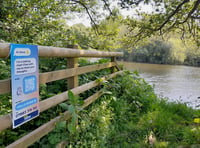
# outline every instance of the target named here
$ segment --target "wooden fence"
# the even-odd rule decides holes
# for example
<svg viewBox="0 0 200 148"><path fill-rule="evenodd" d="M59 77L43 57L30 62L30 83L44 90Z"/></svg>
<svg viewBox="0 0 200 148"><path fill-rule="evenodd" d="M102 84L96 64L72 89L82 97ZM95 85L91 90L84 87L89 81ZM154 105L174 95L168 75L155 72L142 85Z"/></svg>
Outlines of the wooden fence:
<svg viewBox="0 0 200 148"><path fill-rule="evenodd" d="M76 96L84 92L101 84L101 82L96 81L92 81L88 83L78 86L78 75L107 68L111 68L111 74L107 76L100 78L103 80L107 80L112 78L124 72L119 70L119 68L116 62L116 57L124 55L120 52L105 52L86 50L81 50L75 49L54 47L38 46L39 53L39 57L62 57L67 58L67 69L59 70L50 72L40 73L39 76L39 80L40 84L44 84L50 82L63 79L67 79L68 83L68 90L70 89ZM70 119L71 115L67 110L62 115L55 118L44 124L28 134L9 145L7 147L13 148L14 147L19 147L21 148L29 146L54 129L57 122ZM63 102L68 99L67 90L66 91L46 99L39 102L40 108L40 113ZM91 65L82 67L78 67L78 57L91 57L89 58L98 57L107 57L111 58L111 62L103 64ZM12 124L11 113L0 117L0 132L6 129L11 128ZM11 79L7 79L3 80L0 80L0 94L10 93L11 89ZM0 43L0 58L8 58L10 51L10 44L4 43ZM83 108L87 107L87 106L93 102L103 94L100 90L88 98L84 100ZM117 72L114 70L117 69Z"/></svg>

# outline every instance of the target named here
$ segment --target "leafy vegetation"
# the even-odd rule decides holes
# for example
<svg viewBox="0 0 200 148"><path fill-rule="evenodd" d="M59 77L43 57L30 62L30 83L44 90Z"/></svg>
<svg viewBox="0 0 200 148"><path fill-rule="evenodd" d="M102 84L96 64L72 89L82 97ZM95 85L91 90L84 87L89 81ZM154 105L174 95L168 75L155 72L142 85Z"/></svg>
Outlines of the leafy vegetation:
<svg viewBox="0 0 200 148"><path fill-rule="evenodd" d="M177 0L173 1L151 0L120 0L122 7L127 8L140 8L136 10L136 15L137 15L139 19L127 18L126 23L129 27L128 30L129 30L128 34L127 34L129 38L132 38L132 42L131 40L132 45L133 45L142 40L147 39L154 36L155 35L166 37L165 34L166 35L171 32L175 32L182 36L180 37L183 38L193 38L196 42L199 47L199 22L197 21L199 18L199 9L200 1L198 0L191 0L193 1L187 0L179 1ZM143 8L146 3L149 7L150 5L149 11L142 11L142 6Z"/></svg>
<svg viewBox="0 0 200 148"><path fill-rule="evenodd" d="M193 123L193 118L200 116L200 111L189 108L184 104L172 102L170 103L163 99L157 98L153 91L152 87L148 84L135 73L126 72L126 73L108 82L110 84L103 87L112 94L102 96L99 100L85 110L81 111L79 115L78 125L76 125L76 132L71 132L64 126L66 122L61 122L55 130L43 138L33 147L49 146L56 145L60 140L64 140L68 143L67 147L148 147L152 146L159 147L176 147L181 145L185 146L199 144L200 141L199 136L200 130L198 124ZM150 142L150 137L153 136L156 140L152 145ZM59 136L59 140L55 141L56 140ZM59 127L63 125L62 129Z"/></svg>
<svg viewBox="0 0 200 148"><path fill-rule="evenodd" d="M167 41L166 41L158 39L152 39L148 42L147 43L136 48L134 48L129 52L126 50L122 50L124 49L118 50L124 52L124 57L122 58L126 61L141 62L147 63L164 64L178 64L194 66L200 66L200 54L198 48L194 46L189 46L183 43L180 39L176 38L171 38Z"/></svg>
<svg viewBox="0 0 200 148"><path fill-rule="evenodd" d="M102 43L106 43L106 50L110 49L110 44L114 42L116 43L116 34L117 30L116 27L119 23L123 26L121 29L125 26L126 29L123 30L124 34L121 34L120 37L126 46L130 48L134 47L138 42L142 43L150 37L154 37L155 35L167 38L168 33L174 33L179 35L181 39L186 38L188 42L191 38L195 41L197 46L199 46L199 7L200 1L198 0L171 1L149 0L107 0L109 1L101 0L89 0L85 1L79 0L65 0L67 1L59 0L55 1L51 0L42 0L44 1L36 0L31 1L17 0L11 1L0 1L0 39L7 42L36 44L45 45L63 46L65 47L69 44L78 44L85 49L89 47L86 43L89 39L94 41L91 47L96 47L94 37L97 38L100 45L105 45ZM92 23L92 32L88 31L87 32L78 30L80 34L65 24L75 17L72 14L82 15L87 14ZM119 13L124 9L134 10L132 15L128 17L124 17ZM146 11L143 10L142 6L148 6L150 10ZM98 48L105 49L97 45ZM79 24L79 28L82 28Z"/></svg>
<svg viewBox="0 0 200 148"><path fill-rule="evenodd" d="M175 147L179 145L190 145L200 143L199 134L200 131L198 123L193 123L193 118L200 116L200 112L187 107L185 104L177 103L170 103L161 98L158 98L154 92L152 87L148 84L136 73L124 72L126 73L111 80L101 87L95 88L85 93L81 94L79 98L75 97L72 92L69 92L69 102L64 102L57 106L44 112L37 118L14 130L9 129L0 133L0 144L2 148L22 136L33 130L68 109L72 115L72 118L69 122L65 121L57 123L55 131L54 130L31 146L29 147L51 147L56 146L59 142L63 140L67 142L67 147L146 147L150 146L149 137L156 137L156 142L153 143L158 147ZM41 100L60 92L63 88L65 82L59 83L58 83L44 85L40 86L40 92ZM80 106L83 102L83 100L99 89L103 89L106 94L99 99L85 110L80 110ZM97 79L97 76L108 74L110 70L103 70L94 72L87 75L82 75L80 78L81 83L83 84L91 80ZM9 99L11 99L9 95L1 95L1 115L4 115L9 112L11 108ZM62 65L66 64L66 61L62 59L57 59L58 65L58 69L62 67ZM83 59L81 59L81 65L86 65L91 64ZM100 60L100 63L105 62L105 60ZM39 67L44 67L44 64ZM58 90L56 91L52 92L52 90ZM48 71L50 69L44 69ZM49 63L48 59L46 62Z"/></svg>
<svg viewBox="0 0 200 148"><path fill-rule="evenodd" d="M153 0L119 0L118 3L122 8L139 8L143 4L151 4L154 9L151 13L138 10L136 12L136 16L123 17L118 9L111 6L112 0L89 0L85 1L79 0L26 0L5 0L0 2L0 42L6 42L30 44L35 44L47 46L67 47L70 45L78 45L79 49L115 50L121 50L125 51L125 58L142 62L176 64L183 64L199 66L200 61L199 44L199 8L200 0L169 1ZM163 99L156 96L152 87L139 77L137 73L126 72L125 74L109 81L109 85L106 84L81 94L79 98L69 92L69 101L65 102L42 113L39 117L16 129L12 130L10 129L0 132L0 147L4 147L19 138L57 116L61 113L68 109L72 115L72 119L70 122L64 121L57 124L56 129L30 147L53 147L59 142L63 140L67 141L67 147L149 147L153 145L156 147L176 147L180 145L194 145L200 143L200 134L199 123L193 123L193 118L200 116L199 110L194 110L181 103L170 103ZM65 80L48 83L40 86L40 99L42 100L66 90L68 85ZM67 68L65 58L44 58L40 60L40 72L45 72ZM72 12L80 14L87 13L91 21L92 27L86 27L82 24L78 24L71 27L66 24ZM85 110L78 112L81 103L86 98L98 90L103 89L107 93L96 102ZM11 112L11 98L10 94L0 95L0 115L4 115ZM104 70L81 75L79 78L80 85L96 79L109 73L109 70ZM10 77L10 72L9 59L0 59L0 79L6 79ZM80 59L80 66L91 64L83 59ZM187 38L184 45L179 39ZM109 10L106 14L100 13L104 10ZM129 56L127 49L133 50ZM102 59L99 63L106 62ZM161 40L161 35L165 40ZM98 10L103 7L102 11Z"/></svg>
<svg viewBox="0 0 200 148"><path fill-rule="evenodd" d="M199 0L192 0L194 1L184 0L183 2L177 1L170 2L172 1L144 0L118 0L114 5L111 0L106 1L104 0L89 0L85 1L79 0L59 0L55 1L51 0L36 0L32 1L16 0L11 1L0 1L0 42L35 44L47 46L66 47L77 45L79 49L92 49L112 51L122 49L126 54L128 49L133 51L130 55L126 55L130 61L171 64L181 64L199 66L200 62L199 43L199 23L197 19L199 16ZM86 27L82 24L77 24L70 27L66 23L75 17L70 14L76 14L81 15L88 14L92 24L91 27ZM133 9L133 14L129 16L124 16L120 13L125 8L130 10ZM150 11L143 11L142 6L149 6L151 10ZM184 43L180 40L184 38L186 39ZM103 6L104 9L100 11Z"/></svg>

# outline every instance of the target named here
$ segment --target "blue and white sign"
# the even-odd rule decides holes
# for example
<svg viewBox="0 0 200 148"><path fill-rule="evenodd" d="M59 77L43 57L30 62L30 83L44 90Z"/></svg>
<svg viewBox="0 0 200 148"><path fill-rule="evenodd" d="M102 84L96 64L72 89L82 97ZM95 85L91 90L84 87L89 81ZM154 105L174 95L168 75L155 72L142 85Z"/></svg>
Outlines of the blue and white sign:
<svg viewBox="0 0 200 148"><path fill-rule="evenodd" d="M13 128L15 128L32 119L38 116L39 114L39 79L38 72L39 74L38 65L38 47L35 45L12 44L11 44L10 48L11 52L11 74L12 96L12 116Z"/></svg>

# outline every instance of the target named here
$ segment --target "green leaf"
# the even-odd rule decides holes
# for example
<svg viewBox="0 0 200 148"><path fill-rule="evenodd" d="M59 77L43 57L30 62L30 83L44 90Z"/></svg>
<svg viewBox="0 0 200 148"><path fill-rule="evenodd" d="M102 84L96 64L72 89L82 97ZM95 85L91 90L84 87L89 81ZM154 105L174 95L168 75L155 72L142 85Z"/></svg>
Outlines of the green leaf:
<svg viewBox="0 0 200 148"><path fill-rule="evenodd" d="M110 91L103 91L104 94L112 95L112 92Z"/></svg>
<svg viewBox="0 0 200 148"><path fill-rule="evenodd" d="M84 100L79 100L79 103L77 104L82 105L84 104Z"/></svg>
<svg viewBox="0 0 200 148"><path fill-rule="evenodd" d="M104 81L103 80L102 78L98 78L97 80L96 78L96 82L100 83Z"/></svg>
<svg viewBox="0 0 200 148"><path fill-rule="evenodd" d="M69 132L73 134L74 132L75 134L76 129L75 124L70 123L69 122L68 127Z"/></svg>
<svg viewBox="0 0 200 148"><path fill-rule="evenodd" d="M78 101L78 97L75 96L72 91L69 90L68 92L68 96L71 104L76 105L77 105Z"/></svg>
<svg viewBox="0 0 200 148"><path fill-rule="evenodd" d="M66 103L62 103L58 105L60 106L60 107L66 110L68 109L68 105Z"/></svg>
<svg viewBox="0 0 200 148"><path fill-rule="evenodd" d="M73 112L71 122L72 124L76 124L77 118L78 120L78 115L74 113Z"/></svg>
<svg viewBox="0 0 200 148"><path fill-rule="evenodd" d="M56 129L62 129L66 127L66 121L61 121L63 122L58 122L56 125Z"/></svg>
<svg viewBox="0 0 200 148"><path fill-rule="evenodd" d="M8 16L9 19L13 17L12 16L10 13Z"/></svg>
<svg viewBox="0 0 200 148"><path fill-rule="evenodd" d="M69 89L68 94L69 100L73 100L75 96L74 95L72 91L70 90Z"/></svg>
<svg viewBox="0 0 200 148"><path fill-rule="evenodd" d="M69 111L72 115L75 111L75 107L73 105L69 105L68 108Z"/></svg>

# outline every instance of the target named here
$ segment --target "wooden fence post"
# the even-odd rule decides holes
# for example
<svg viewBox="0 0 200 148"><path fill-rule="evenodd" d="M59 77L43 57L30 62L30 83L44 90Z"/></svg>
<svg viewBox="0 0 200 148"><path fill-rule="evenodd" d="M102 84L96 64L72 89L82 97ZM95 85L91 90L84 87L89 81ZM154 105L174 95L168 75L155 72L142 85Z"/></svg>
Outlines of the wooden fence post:
<svg viewBox="0 0 200 148"><path fill-rule="evenodd" d="M72 89L76 87L78 87L78 76L76 75L72 77L69 77L67 80L68 90ZM78 58L67 58L67 68L77 68L78 66ZM56 148L65 148L66 146L66 144L67 146L69 142L65 140L64 140L60 142L56 145ZM67 125L70 123L68 122L72 119L68 120L67 119L66 126L67 128ZM77 122L78 124L78 119Z"/></svg>
<svg viewBox="0 0 200 148"><path fill-rule="evenodd" d="M111 73L114 73L115 71L115 67L119 72L121 69L117 63L116 58L117 57L111 57L111 62L113 62L117 65L113 67L111 67Z"/></svg>
<svg viewBox="0 0 200 148"><path fill-rule="evenodd" d="M74 88L78 86L78 76L77 75L72 77L71 77L67 79L68 83L68 89L70 89ZM67 61L67 68L77 68L78 66L78 58L68 58Z"/></svg>
<svg viewBox="0 0 200 148"><path fill-rule="evenodd" d="M116 64L116 57L111 57L111 62L115 62ZM115 71L115 67L111 67L111 73L114 73Z"/></svg>

